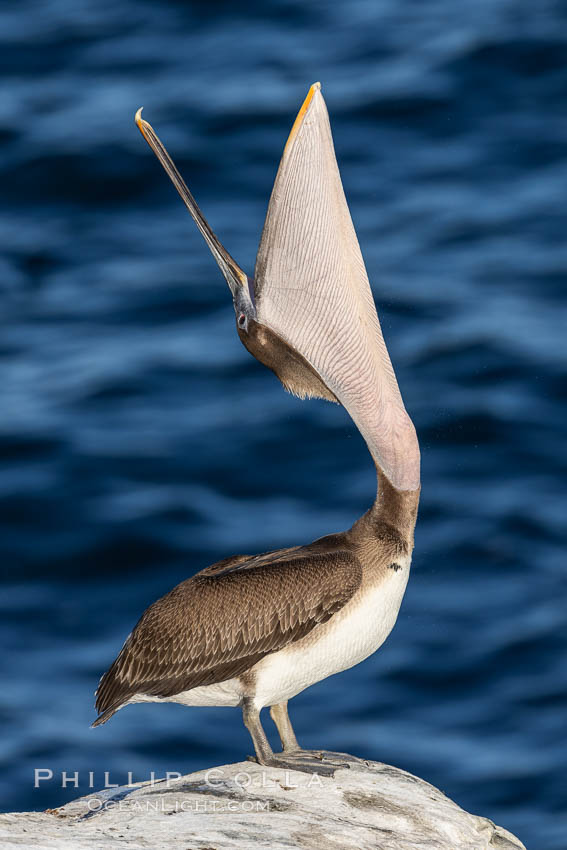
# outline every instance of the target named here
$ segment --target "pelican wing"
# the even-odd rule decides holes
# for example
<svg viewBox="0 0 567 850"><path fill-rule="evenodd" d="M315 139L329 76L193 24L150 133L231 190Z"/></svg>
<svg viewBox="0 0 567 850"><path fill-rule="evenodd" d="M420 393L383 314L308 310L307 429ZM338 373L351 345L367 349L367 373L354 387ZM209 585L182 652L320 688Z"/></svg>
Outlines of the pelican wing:
<svg viewBox="0 0 567 850"><path fill-rule="evenodd" d="M94 725L105 722L118 708L137 694L166 698L199 686L209 685L241 675L266 655L277 651L304 636L320 623L324 623L350 599L361 583L361 567L359 561L348 551L313 552L306 547L284 550L255 557L237 556L210 567L179 585L147 609L125 643L118 657L101 680L96 696L96 707L100 714Z"/></svg>
<svg viewBox="0 0 567 850"><path fill-rule="evenodd" d="M395 486L401 489L414 489L419 481L419 473L406 462L408 454L415 458L416 439L413 426L406 412L382 334L364 263L345 197L336 160L327 110L318 82L311 89L296 119L285 148L273 189L257 258L254 285L258 321L278 335L307 361L330 391L347 409L366 440L375 459Z"/></svg>

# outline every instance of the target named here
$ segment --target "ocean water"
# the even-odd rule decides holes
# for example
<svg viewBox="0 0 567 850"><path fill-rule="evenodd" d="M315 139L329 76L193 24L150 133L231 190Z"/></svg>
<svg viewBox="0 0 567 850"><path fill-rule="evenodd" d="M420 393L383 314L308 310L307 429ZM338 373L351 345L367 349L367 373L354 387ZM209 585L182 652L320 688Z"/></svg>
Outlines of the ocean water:
<svg viewBox="0 0 567 850"><path fill-rule="evenodd" d="M19 0L0 7L0 313L1 317L0 520L2 679L1 807L5 810L55 807L95 786L159 775L242 759L252 748L237 711L150 705L129 707L94 731L93 690L143 609L175 584L220 557L304 542L351 525L374 498L374 474L365 446L342 408L294 399L240 346L228 289L177 196L132 122L139 105L166 143L209 220L237 261L251 274L267 203L285 138L310 83L322 80L343 180L402 392L419 434L423 459L423 487L412 574L397 625L383 648L372 659L297 696L290 709L301 742L391 762L434 783L464 807L510 828L533 850L562 850L567 846L566 713L567 670L566 538L567 8L562 2L346 2L193 3L121 0ZM34 769L53 770L53 778L34 789ZM61 771L78 777L62 789Z"/></svg>

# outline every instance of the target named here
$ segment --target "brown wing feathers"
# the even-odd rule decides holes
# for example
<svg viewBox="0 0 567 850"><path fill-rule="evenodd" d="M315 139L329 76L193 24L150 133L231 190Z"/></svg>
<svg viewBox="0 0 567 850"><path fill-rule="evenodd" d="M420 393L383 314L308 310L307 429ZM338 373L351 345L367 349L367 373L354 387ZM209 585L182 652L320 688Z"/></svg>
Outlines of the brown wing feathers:
<svg viewBox="0 0 567 850"><path fill-rule="evenodd" d="M136 694L168 697L199 686L217 683L242 674L263 657L301 638L317 625L326 621L351 598L361 582L361 566L357 559L347 551L302 554L291 549L284 561L280 552L241 561L242 556L222 562L221 573L213 573L216 565L183 582L147 609L129 637L116 660L101 680L96 697L96 707L100 714L94 725L102 724L122 705Z"/></svg>

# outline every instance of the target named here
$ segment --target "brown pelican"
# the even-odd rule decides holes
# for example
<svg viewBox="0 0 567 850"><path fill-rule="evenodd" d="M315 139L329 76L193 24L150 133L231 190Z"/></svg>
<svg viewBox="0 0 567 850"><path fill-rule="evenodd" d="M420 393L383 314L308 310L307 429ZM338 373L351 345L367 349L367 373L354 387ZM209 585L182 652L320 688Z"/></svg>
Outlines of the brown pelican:
<svg viewBox="0 0 567 850"><path fill-rule="evenodd" d="M218 562L180 584L145 610L110 669L102 677L96 695L97 725L106 722L119 708L135 702L170 701L190 706L240 706L260 764L325 772L325 755L300 749L288 715L287 701L317 681L357 664L379 648L394 626L408 578L420 489L419 449L414 426L405 409L381 330L367 276L339 174L326 107L318 82L311 87L290 132L275 181L258 252L254 278L248 278L215 236L153 128L137 112L137 125L174 184L219 265L232 293L238 335L248 351L276 374L287 390L301 397L321 397L344 405L366 442L377 469L378 491L373 505L349 530L323 537L315 542L257 555L237 555ZM260 710L269 705L284 751L274 754L261 724Z"/></svg>

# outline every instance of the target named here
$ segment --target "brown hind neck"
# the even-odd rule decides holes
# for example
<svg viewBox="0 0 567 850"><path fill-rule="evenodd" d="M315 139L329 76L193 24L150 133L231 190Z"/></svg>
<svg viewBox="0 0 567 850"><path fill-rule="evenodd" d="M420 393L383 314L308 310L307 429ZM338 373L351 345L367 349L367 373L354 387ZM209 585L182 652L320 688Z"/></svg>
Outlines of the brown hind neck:
<svg viewBox="0 0 567 850"><path fill-rule="evenodd" d="M402 491L395 488L382 472L378 469L378 491L374 504L353 526L350 533L355 540L374 540L387 541L404 551L410 554L414 545L414 530L416 522L420 495L420 489Z"/></svg>

